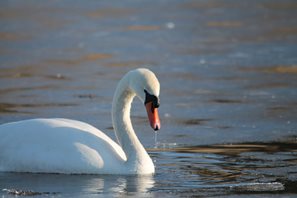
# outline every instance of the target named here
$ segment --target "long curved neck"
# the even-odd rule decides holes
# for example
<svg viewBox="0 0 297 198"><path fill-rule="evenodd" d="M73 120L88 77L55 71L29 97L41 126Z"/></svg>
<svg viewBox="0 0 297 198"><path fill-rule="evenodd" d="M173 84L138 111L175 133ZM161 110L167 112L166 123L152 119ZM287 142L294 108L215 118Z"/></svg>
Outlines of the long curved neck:
<svg viewBox="0 0 297 198"><path fill-rule="evenodd" d="M126 155L127 159L127 163L131 163L136 164L137 162L141 162L144 158L149 158L147 153L137 137L133 129L130 117L131 104L136 94L128 87L128 79L123 78L119 83L114 96L112 106L112 118L114 130L119 143L124 151Z"/></svg>

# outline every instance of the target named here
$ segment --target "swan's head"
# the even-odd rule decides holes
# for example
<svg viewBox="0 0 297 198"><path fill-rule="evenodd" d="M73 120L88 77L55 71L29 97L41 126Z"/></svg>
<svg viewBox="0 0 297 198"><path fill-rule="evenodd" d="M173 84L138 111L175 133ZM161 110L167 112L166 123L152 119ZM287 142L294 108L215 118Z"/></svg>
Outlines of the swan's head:
<svg viewBox="0 0 297 198"><path fill-rule="evenodd" d="M160 90L160 85L158 80L153 72L149 70L144 68L140 68L129 72L130 76L130 79L129 84L131 89L135 92L138 97L144 104L146 108L151 127L155 130L159 130L161 126L158 113L158 108L160 104L159 96Z"/></svg>

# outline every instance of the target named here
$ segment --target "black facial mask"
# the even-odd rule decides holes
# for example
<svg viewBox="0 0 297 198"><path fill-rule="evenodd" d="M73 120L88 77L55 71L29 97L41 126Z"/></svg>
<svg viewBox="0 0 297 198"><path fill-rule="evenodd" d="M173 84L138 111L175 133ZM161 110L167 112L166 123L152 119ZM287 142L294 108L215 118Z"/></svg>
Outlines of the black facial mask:
<svg viewBox="0 0 297 198"><path fill-rule="evenodd" d="M149 94L145 89L144 91L146 95L145 96L145 100L144 104L148 104L147 103L151 102L153 103L153 107L156 108L157 108L161 105L160 104L158 97L157 97L154 95Z"/></svg>

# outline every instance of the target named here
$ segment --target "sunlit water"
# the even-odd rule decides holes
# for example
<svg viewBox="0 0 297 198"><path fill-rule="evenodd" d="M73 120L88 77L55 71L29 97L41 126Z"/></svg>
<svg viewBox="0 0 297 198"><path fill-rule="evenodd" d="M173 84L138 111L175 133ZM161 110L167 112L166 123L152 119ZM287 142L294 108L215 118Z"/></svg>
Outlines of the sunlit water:
<svg viewBox="0 0 297 198"><path fill-rule="evenodd" d="M94 175L55 175L20 173L0 173L0 195L4 197L27 196L78 197L138 196L136 197L223 196L246 197L276 196L295 197L297 183L297 115L297 30L297 3L292 0L225 1L191 0L181 1L169 0L153 2L149 1L119 1L112 3L108 1L46 1L0 1L0 123L39 117L61 117L81 120L96 126L114 139L110 115L112 96L118 81L127 71L140 66L148 67L156 73L161 83L161 96L160 117L162 124L161 130L156 134L149 128L143 104L136 99L132 108L132 120L135 131L153 159L156 167L156 175L149 177Z"/></svg>

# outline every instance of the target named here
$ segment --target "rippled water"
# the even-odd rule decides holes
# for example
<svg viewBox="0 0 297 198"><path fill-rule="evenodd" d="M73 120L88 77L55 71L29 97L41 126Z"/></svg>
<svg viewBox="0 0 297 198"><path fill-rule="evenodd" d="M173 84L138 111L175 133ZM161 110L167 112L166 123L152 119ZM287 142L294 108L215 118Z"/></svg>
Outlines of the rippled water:
<svg viewBox="0 0 297 198"><path fill-rule="evenodd" d="M157 135L157 143L148 125L143 105L135 99L132 112L134 128L155 162L157 173L151 177L100 176L90 175L56 175L0 173L0 195L6 197L19 195L44 196L119 196L123 195L134 196L210 196L259 197L263 195L293 197L296 193L296 158L297 126L296 122L297 108L297 20L297 3L292 0L279 1L275 0L241 1L231 0L213 1L135 1L129 0L124 2L92 1L53 1L43 2L10 0L0 2L0 123L39 117L63 117L85 121L99 128L114 138L110 117L111 101L117 82L127 71L140 66L148 67L156 73L161 83L161 105L160 109L162 129Z"/></svg>
<svg viewBox="0 0 297 198"><path fill-rule="evenodd" d="M8 173L0 173L0 185L2 189L2 195L9 197L13 197L17 194L31 196L44 196L44 195L69 197L78 196L96 196L100 195L105 196L109 195L146 197L155 196L166 196L170 197L181 196L210 196L253 195L270 196L275 195L280 196L286 194L297 193L296 187L297 171L297 148L296 143L277 143L255 144L250 143L248 144L238 144L203 146L179 147L172 147L172 145L157 145L161 148L148 149L154 161L158 172L153 176L121 176L99 175L72 175L50 174Z"/></svg>

